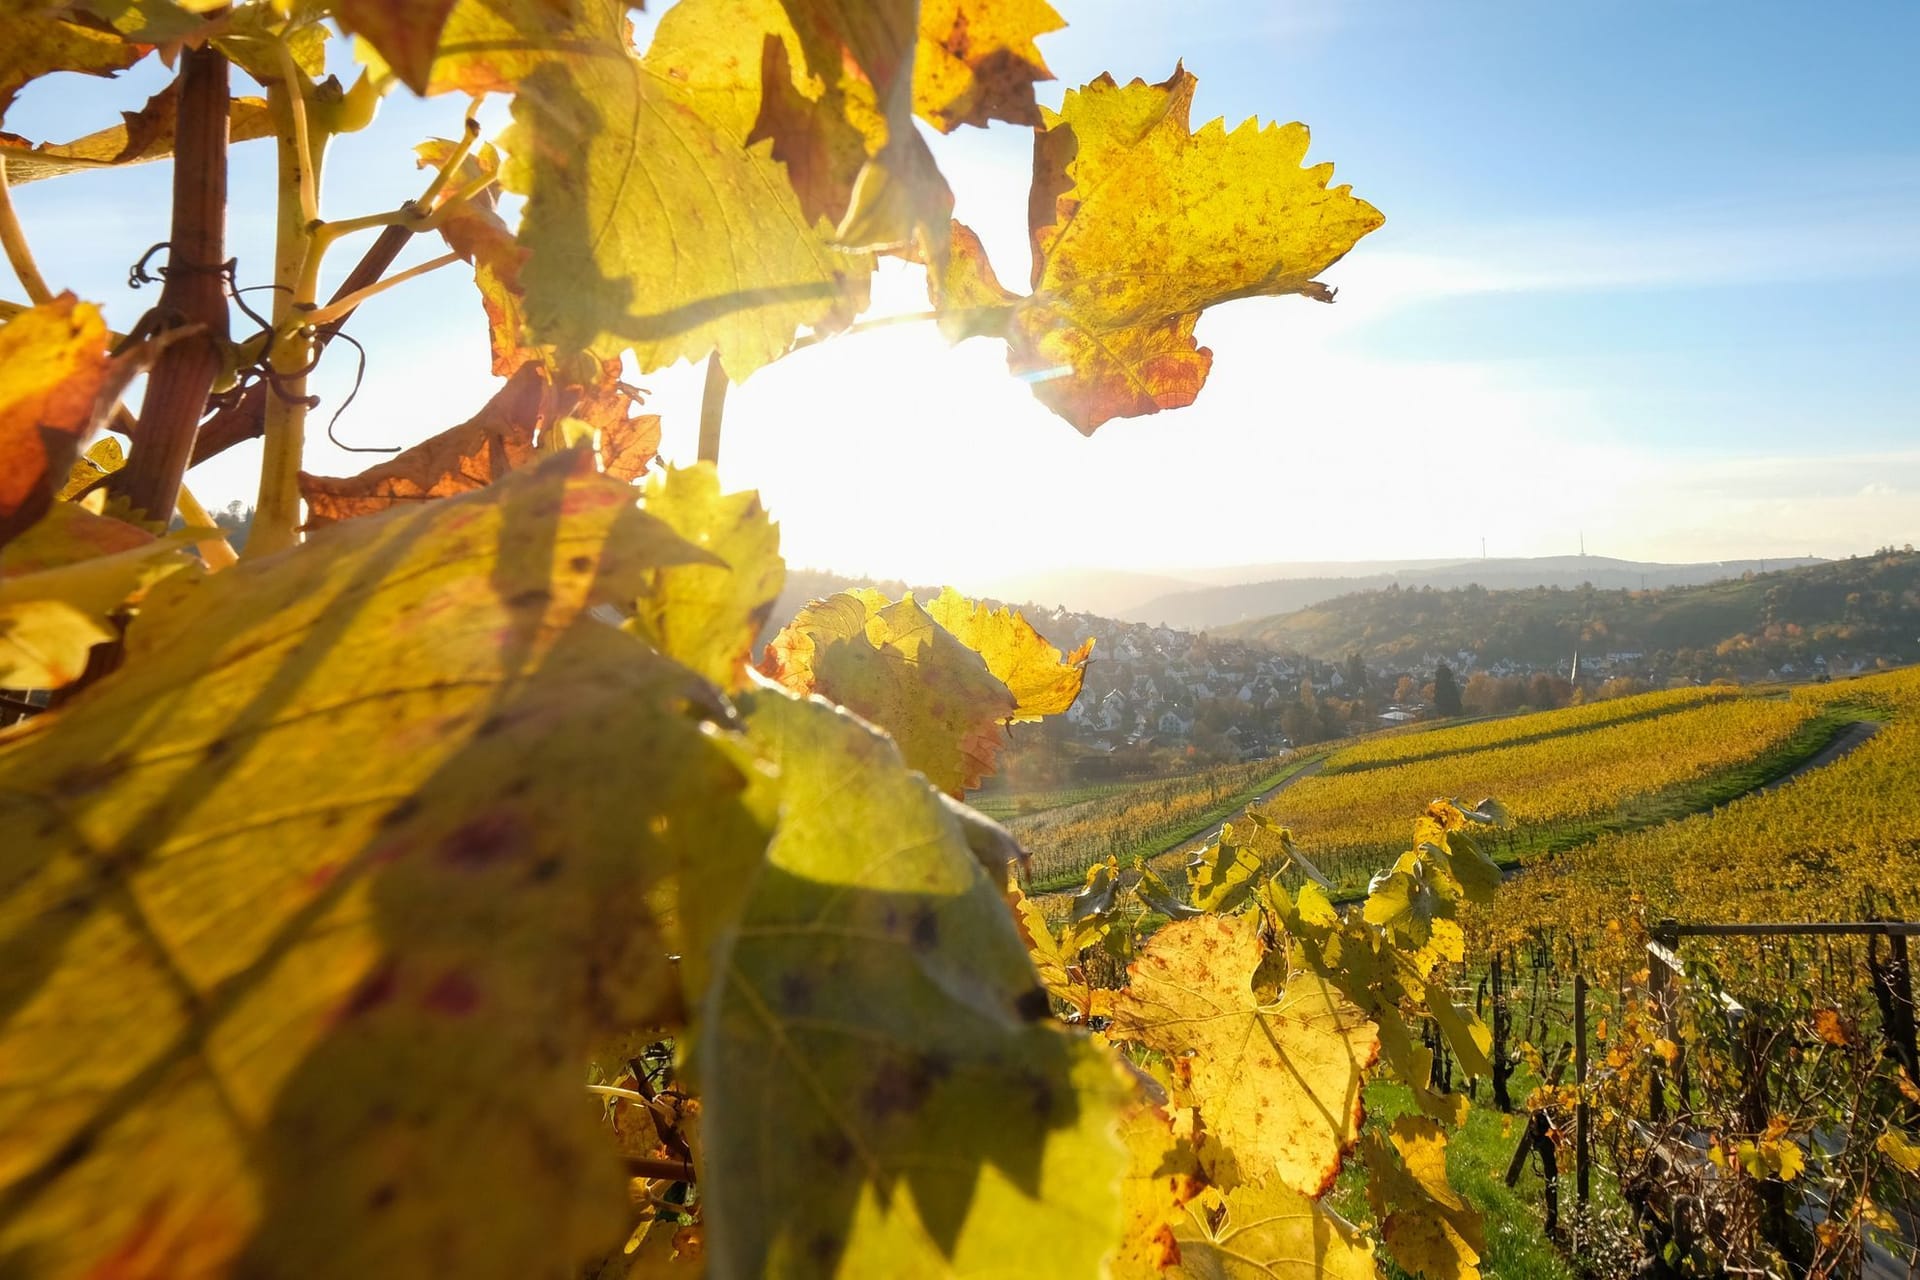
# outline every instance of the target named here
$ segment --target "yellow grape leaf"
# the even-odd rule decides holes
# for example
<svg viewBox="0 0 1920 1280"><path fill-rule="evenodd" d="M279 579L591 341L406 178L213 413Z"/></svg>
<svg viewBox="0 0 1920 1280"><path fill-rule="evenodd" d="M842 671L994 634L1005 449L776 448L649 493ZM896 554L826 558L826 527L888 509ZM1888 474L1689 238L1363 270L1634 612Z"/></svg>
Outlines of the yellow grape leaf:
<svg viewBox="0 0 1920 1280"><path fill-rule="evenodd" d="M46 513L65 484L86 437L93 431L102 405L122 384L117 362L108 354L108 331L99 309L68 294L20 313L0 329L0 546L21 534Z"/></svg>
<svg viewBox="0 0 1920 1280"><path fill-rule="evenodd" d="M1190 1137L1176 1136L1170 1115L1160 1107L1136 1101L1124 1113L1119 1132L1129 1157L1128 1172L1122 1184L1123 1222L1120 1247L1110 1262L1116 1280L1156 1277L1181 1260L1181 1248L1176 1239L1176 1228L1188 1222L1183 1207L1207 1187Z"/></svg>
<svg viewBox="0 0 1920 1280"><path fill-rule="evenodd" d="M1011 368L1032 382L1036 395L1085 434L1116 416L1136 416L1191 403L1208 375L1212 356L1193 336L1203 309L1233 299L1294 293L1330 302L1333 293L1315 278L1384 219L1345 186L1329 187L1331 165L1302 166L1309 135L1302 124L1260 126L1251 120L1229 132L1219 120L1193 131L1188 120L1196 80L1181 67L1164 83L1118 85L1107 75L1067 94L1059 112L1044 112L1045 128L1036 136L1031 216L1034 256L1030 296L1010 299L1000 330L1009 342ZM969 258L957 268L971 279L940 278L935 298L980 301L1002 291L983 258Z"/></svg>
<svg viewBox="0 0 1920 1280"><path fill-rule="evenodd" d="M546 387L541 368L525 365L472 418L352 477L328 477L299 473L300 494L308 506L308 528L385 511L397 505L408 505L458 495L497 482L511 471L532 462Z"/></svg>
<svg viewBox="0 0 1920 1280"><path fill-rule="evenodd" d="M949 586L925 608L931 617L968 647L979 653L995 676L1009 688L1017 703L1010 722L1029 722L1065 712L1079 696L1086 663L1094 645L1091 637L1065 657L1032 627L1021 614L1010 608L995 610L984 604L971 601Z"/></svg>
<svg viewBox="0 0 1920 1280"><path fill-rule="evenodd" d="M1250 841L1238 837L1233 824L1224 824L1219 840L1200 851L1185 866L1193 906L1206 911L1225 911L1235 909L1252 894L1264 864Z"/></svg>
<svg viewBox="0 0 1920 1280"><path fill-rule="evenodd" d="M92 444L85 453L76 459L68 474L67 480L56 496L59 502L77 502L86 491L103 478L125 466L125 453L117 439L111 436L103 436Z"/></svg>
<svg viewBox="0 0 1920 1280"><path fill-rule="evenodd" d="M191 540L186 530L160 540L138 527L91 513L70 503L56 503L40 522L0 552L0 687L58 689L74 682L85 672L92 647L119 635L107 616L138 600L159 579L197 563L180 549Z"/></svg>
<svg viewBox="0 0 1920 1280"><path fill-rule="evenodd" d="M785 582L785 563L778 550L778 527L768 517L756 492L723 493L713 464L701 463L686 469L669 468L645 486L645 509L721 563L669 566L657 570L648 589L639 596L629 628L664 654L679 661L725 690L743 685L755 642Z"/></svg>
<svg viewBox="0 0 1920 1280"><path fill-rule="evenodd" d="M1909 1174L1920 1175L1920 1143L1915 1143L1897 1130L1890 1129L1880 1135L1876 1141L1876 1148L1899 1168Z"/></svg>
<svg viewBox="0 0 1920 1280"><path fill-rule="evenodd" d="M123 123L96 131L71 142L34 144L15 135L0 133L0 158L5 158L7 182L16 186L75 171L144 163L171 157L176 142L178 82L171 82L138 111L123 112ZM274 136L275 124L264 98L235 97L230 108L230 142L236 143Z"/></svg>
<svg viewBox="0 0 1920 1280"><path fill-rule="evenodd" d="M1074 978L1072 971L1077 961L1061 947L1040 907L1016 887L1011 890L1017 925L1042 987L1049 993L1076 1007L1085 1015L1091 994L1087 984Z"/></svg>
<svg viewBox="0 0 1920 1280"><path fill-rule="evenodd" d="M1110 1034L1179 1057L1186 1056L1191 1100L1200 1107L1211 1135L1230 1152L1241 1180L1258 1181L1274 1174L1300 1194L1318 1198L1332 1185L1345 1153L1358 1138L1362 1116L1361 1079L1378 1058L1380 1043L1374 1025L1324 977L1297 970L1263 997L1254 978L1269 958L1260 937L1261 916L1250 913L1239 916L1213 915L1172 922L1150 937L1129 969L1129 985L1113 995Z"/></svg>
<svg viewBox="0 0 1920 1280"><path fill-rule="evenodd" d="M653 1021L672 977L643 895L683 861L748 861L762 844L733 849L730 822L745 783L723 737L701 722L726 710L703 682L587 612L637 594L658 565L703 558L575 452L468 496L332 526L287 554L245 562L196 584L163 582L129 631L125 666L57 711L11 731L0 751L0 1060L0 1258L31 1258L33 1274L463 1275L507 1279L567 1270L623 1237L626 1181L582 1091L582 1060L599 1036Z"/></svg>
<svg viewBox="0 0 1920 1280"><path fill-rule="evenodd" d="M825 703L763 688L739 699L749 738L766 756L746 801L777 826L763 862L754 867L737 912L706 946L714 972L690 1034L691 1065L704 1102L702 1187L710 1267L716 1275L964 1276L1018 1269L1040 1275L1093 1276L1117 1234L1123 1154L1112 1136L1124 1090L1111 1055L1048 1018L1027 954L999 890L982 872L948 809L883 736Z"/></svg>
<svg viewBox="0 0 1920 1280"><path fill-rule="evenodd" d="M769 643L764 671L795 693L818 693L858 713L895 736L910 766L921 770L935 786L957 797L989 775L1003 742L1003 724L1015 714L1016 699L979 655L941 626L910 596L891 603L878 593L863 588L811 603Z"/></svg>
<svg viewBox="0 0 1920 1280"><path fill-rule="evenodd" d="M698 5L677 5L664 15L644 60L633 49L622 5L609 0L578 0L583 16L552 48L475 55L489 64L505 57L519 78L502 174L506 189L527 197L518 238L529 253L521 271L527 316L535 338L564 350L634 351L642 373L717 350L727 374L737 382L788 350L799 327L840 328L864 307L872 258L832 248L822 225L805 216L778 162L763 145L749 148L736 138L724 95L702 93L713 77L713 52L698 39Z"/></svg>
<svg viewBox="0 0 1920 1280"><path fill-rule="evenodd" d="M441 36L456 0L336 0L331 10L344 28L372 45L399 79L416 93L427 93Z"/></svg>
<svg viewBox="0 0 1920 1280"><path fill-rule="evenodd" d="M917 228L943 241L954 201L911 117L917 6L912 0L875 0L861 5L824 0L698 0L716 28L732 20L734 31L707 35L703 45L720 38L739 51L726 64L760 93L745 141L770 141L772 157L784 164L806 216L834 223L838 242L861 247L896 247L909 241Z"/></svg>
<svg viewBox="0 0 1920 1280"><path fill-rule="evenodd" d="M1062 29L1066 24L1046 0L921 0L918 43L913 72L914 113L947 134L966 124L984 127L994 119L1031 127L1042 123L1033 84L1053 78L1034 42L1038 36Z"/></svg>
<svg viewBox="0 0 1920 1280"><path fill-rule="evenodd" d="M128 42L115 33L57 17L19 12L6 17L6 39L0 43L0 117L4 117L21 88L34 79L53 72L68 71L111 77L145 56L148 47Z"/></svg>
<svg viewBox="0 0 1920 1280"><path fill-rule="evenodd" d="M1425 987L1425 1003L1464 1069L1471 1075L1485 1077L1493 1074L1489 1056L1491 1049L1491 1033L1483 1021L1471 1010L1453 1003L1451 993L1443 982L1426 982Z"/></svg>
<svg viewBox="0 0 1920 1280"><path fill-rule="evenodd" d="M1276 1180L1261 1186L1239 1185L1224 1194L1214 1191L1187 1205L1176 1235L1180 1260L1166 1275L1198 1280L1371 1280L1377 1274L1373 1248L1359 1232L1311 1199Z"/></svg>
<svg viewBox="0 0 1920 1280"><path fill-rule="evenodd" d="M1390 870L1375 875L1371 880L1362 915L1367 923L1388 929L1403 942L1416 949L1425 946L1432 935L1435 921L1452 916L1455 910L1454 900L1444 889L1451 886L1436 887L1430 880L1431 869L1418 853L1408 852L1401 855Z"/></svg>
<svg viewBox="0 0 1920 1280"><path fill-rule="evenodd" d="M1813 1022L1815 1032L1819 1039L1831 1045L1843 1047L1854 1042L1856 1036L1847 1021L1834 1008L1819 1008L1814 1011Z"/></svg>
<svg viewBox="0 0 1920 1280"><path fill-rule="evenodd" d="M474 96L515 92L522 80L558 56L570 41L580 38L583 21L593 26L593 35L615 32L617 19L608 8L594 9L594 0L455 0L441 27L425 90L428 95L455 93ZM356 56L377 70L387 61L370 41L356 41Z"/></svg>
<svg viewBox="0 0 1920 1280"><path fill-rule="evenodd" d="M1480 1262L1486 1248L1480 1215L1455 1192L1447 1180L1445 1133L1437 1122L1426 1117L1404 1116L1393 1122L1387 1138L1370 1131L1361 1143L1369 1174L1367 1189L1389 1255L1405 1271L1432 1280L1478 1280Z"/></svg>

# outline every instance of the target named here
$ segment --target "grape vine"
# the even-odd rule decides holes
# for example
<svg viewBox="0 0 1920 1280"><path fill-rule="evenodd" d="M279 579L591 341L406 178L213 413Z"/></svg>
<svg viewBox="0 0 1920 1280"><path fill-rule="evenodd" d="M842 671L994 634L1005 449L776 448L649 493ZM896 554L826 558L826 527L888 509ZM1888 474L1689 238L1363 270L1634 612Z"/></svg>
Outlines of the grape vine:
<svg viewBox="0 0 1920 1280"><path fill-rule="evenodd" d="M1481 1225L1445 1180L1445 1139L1465 1101L1430 1088L1429 1021L1463 1064L1484 1064L1488 1032L1449 992L1463 909L1498 886L1480 839L1499 812L1435 801L1360 910L1340 915L1279 827L1249 817L1198 858L1183 886L1107 866L1058 929L1025 897L1019 845L963 800L993 769L1008 726L1072 704L1089 650L1060 653L1019 616L945 593L926 601L856 592L813 603L756 654L786 573L775 525L754 494L727 491L714 465L668 466L630 371L707 361L712 455L726 384L853 324L879 255L922 262L943 332L1000 339L1043 403L1079 430L1191 403L1212 366L1194 325L1216 302L1282 294L1332 301L1319 276L1382 219L1305 155L1305 126L1190 124L1195 77L1088 83L1041 107L1039 38L1062 24L1045 0L679 0L637 48L627 5L608 0L27 1L0 8L0 115L38 77L164 63L176 83L114 126L65 142L0 134L0 186L170 158L176 187L169 241L148 255L162 303L124 336L34 256L12 200L0 198L0 237L27 297L0 302L0 685L56 692L57 705L0 736L0 1274L25 1276L1271 1274L1478 1274ZM413 277L459 263L473 270L501 386L476 416L349 478L304 473L312 374L365 306L393 306ZM1033 130L1035 273L1024 295L995 280L922 135L993 122ZM450 97L451 139L416 140L422 191L399 208L335 216L324 155L397 92ZM256 523L239 562L181 481L185 467L263 436ZM1363 1086L1384 1071L1413 1086L1421 1114L1364 1131ZM235 210L276 227L272 264L226 263L223 230ZM1322 1202L1357 1149L1377 1221L1346 1223ZM275 151L272 191L227 190L229 149L258 140ZM1131 958L1120 985L1087 981L1092 947ZM344 243L373 234L334 294L318 286ZM478 102L506 98L512 123L486 138ZM400 251L425 234L446 252L396 272ZM274 286L258 311L239 289L257 274Z"/></svg>

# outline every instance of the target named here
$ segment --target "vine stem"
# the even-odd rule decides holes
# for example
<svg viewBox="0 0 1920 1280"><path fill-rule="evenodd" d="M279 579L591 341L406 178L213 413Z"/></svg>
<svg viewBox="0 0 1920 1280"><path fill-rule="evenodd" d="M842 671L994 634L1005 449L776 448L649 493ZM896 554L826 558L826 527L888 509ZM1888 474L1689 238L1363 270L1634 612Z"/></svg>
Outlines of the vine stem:
<svg viewBox="0 0 1920 1280"><path fill-rule="evenodd" d="M138 514L163 522L171 517L213 383L223 363L229 333L224 271L231 70L226 55L210 43L184 52L180 58L176 154L167 275L154 316L162 330L190 330L164 346L152 369L127 464L115 478L115 488Z"/></svg>
<svg viewBox="0 0 1920 1280"><path fill-rule="evenodd" d="M209 570L215 572L237 564L238 557L224 538L217 538L195 544ZM182 484L178 492L178 513L189 526L218 527L211 516L186 485Z"/></svg>
<svg viewBox="0 0 1920 1280"><path fill-rule="evenodd" d="M367 300L400 284L463 260L459 252L450 252L397 273L336 300L304 317L304 324L317 326L329 323L349 315Z"/></svg>
<svg viewBox="0 0 1920 1280"><path fill-rule="evenodd" d="M625 1161L628 1172L635 1177L690 1183L696 1182L696 1170L691 1162L682 1159L630 1158Z"/></svg>
<svg viewBox="0 0 1920 1280"><path fill-rule="evenodd" d="M40 272L26 239L13 204L6 175L6 157L0 153L0 241L9 263L32 304L42 305L53 300L54 296Z"/></svg>
<svg viewBox="0 0 1920 1280"><path fill-rule="evenodd" d="M318 215L308 211L310 202L317 208L318 177L327 134L315 137L307 127L304 78L288 61L279 80L268 86L269 109L283 125L278 134L278 203L272 324L277 335L271 361L276 377L264 393L264 453L254 524L244 553L249 557L282 551L299 543L300 504L298 477L303 457L307 413L307 375L314 347L313 335L302 316L314 307L313 289L321 248L313 239Z"/></svg>
<svg viewBox="0 0 1920 1280"><path fill-rule="evenodd" d="M717 350L708 357L700 418L697 459L718 465L725 401L730 381L721 365Z"/></svg>

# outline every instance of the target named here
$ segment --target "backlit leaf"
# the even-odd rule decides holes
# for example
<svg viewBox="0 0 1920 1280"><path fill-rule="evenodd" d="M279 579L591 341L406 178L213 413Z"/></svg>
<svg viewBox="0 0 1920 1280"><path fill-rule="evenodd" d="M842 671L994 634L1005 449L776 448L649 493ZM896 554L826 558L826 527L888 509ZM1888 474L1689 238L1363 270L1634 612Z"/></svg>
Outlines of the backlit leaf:
<svg viewBox="0 0 1920 1280"><path fill-rule="evenodd" d="M778 532L754 492L723 493L713 464L703 463L686 469L670 468L650 480L645 489L645 508L692 544L712 554L718 563L663 566L637 601L630 627L664 654L679 661L725 690L742 685L755 643L785 582L785 564L778 550Z"/></svg>
<svg viewBox="0 0 1920 1280"><path fill-rule="evenodd" d="M46 512L65 483L85 439L94 429L100 402L117 384L114 360L108 354L108 331L98 309L67 294L20 314L0 328L0 546L19 535Z"/></svg>
<svg viewBox="0 0 1920 1280"><path fill-rule="evenodd" d="M1179 1264L1166 1274L1198 1280L1310 1280L1324 1276L1333 1280L1369 1280L1377 1274L1373 1251L1363 1236L1315 1202L1277 1180L1261 1186L1239 1185L1223 1195L1215 1191L1188 1206L1175 1233L1179 1248Z"/></svg>
<svg viewBox="0 0 1920 1280"><path fill-rule="evenodd" d="M1478 1265L1486 1248L1479 1214L1447 1184L1445 1133L1433 1119L1405 1115L1394 1122L1387 1136L1371 1131L1361 1145L1369 1171L1368 1191L1389 1255L1407 1272L1434 1280L1473 1280L1481 1274Z"/></svg>
<svg viewBox="0 0 1920 1280"><path fill-rule="evenodd" d="M1129 985L1113 995L1111 1034L1178 1057L1189 1055L1190 1100L1200 1107L1210 1133L1231 1153L1238 1176L1255 1182L1274 1174L1302 1195L1318 1197L1331 1186L1345 1152L1357 1140L1362 1117L1361 1080L1380 1053L1375 1027L1327 980L1306 970L1289 973L1269 996L1256 990L1255 975L1269 957L1260 938L1261 916L1251 913L1239 916L1209 916L1173 922L1152 935L1129 970Z"/></svg>
<svg viewBox="0 0 1920 1280"><path fill-rule="evenodd" d="M703 858L744 860L722 837L744 783L702 716L725 713L705 684L585 611L639 593L651 568L700 556L576 453L477 493L326 528L302 547L188 584L167 580L129 631L126 665L63 708L11 732L0 756L0 1114L0 1258L31 1258L35 1275L163 1274L292 1276L447 1275L518 1278L564 1271L624 1237L625 1182L581 1092L581 1061L596 1035L647 1023L670 976L643 895L698 845Z"/></svg>
<svg viewBox="0 0 1920 1280"><path fill-rule="evenodd" d="M1189 1223L1183 1207L1207 1186L1190 1139L1176 1136L1170 1116L1160 1107L1136 1102L1127 1110L1119 1131L1129 1157L1129 1169L1121 1187L1124 1218L1120 1247L1112 1261L1115 1277L1155 1277L1182 1259L1182 1250L1175 1237L1176 1229Z"/></svg>
<svg viewBox="0 0 1920 1280"><path fill-rule="evenodd" d="M1197 853L1187 864L1186 871L1193 906L1206 911L1230 911L1246 901L1253 891L1264 865L1251 842L1239 836L1231 823L1222 827L1220 838Z"/></svg>
<svg viewBox="0 0 1920 1280"><path fill-rule="evenodd" d="M178 87L173 81L138 111L123 112L123 122L66 143L35 145L12 134L0 134L0 155L5 157L7 182L16 186L74 171L144 163L171 157L176 138ZM264 100L256 97L236 97L231 105L230 142L236 143L274 136L276 126Z"/></svg>
<svg viewBox="0 0 1920 1280"><path fill-rule="evenodd" d="M798 327L838 328L864 307L871 258L831 248L821 225L804 216L784 173L764 144L748 149L713 111L727 99L702 92L716 75L709 50L694 37L698 6L676 6L665 14L644 60L632 48L622 6L607 0L580 0L585 15L562 48L535 56L519 78L503 176L507 189L528 196L519 237L530 253L522 270L528 319L535 336L562 349L633 350L643 372L718 350L727 374L737 382L789 349Z"/></svg>
<svg viewBox="0 0 1920 1280"><path fill-rule="evenodd" d="M1910 1140L1896 1130L1890 1128L1876 1139L1876 1148L1897 1166L1908 1174L1920 1175L1920 1144Z"/></svg>
<svg viewBox="0 0 1920 1280"><path fill-rule="evenodd" d="M334 0L333 11L343 27L372 44L403 83L423 95L428 90L436 51L455 0Z"/></svg>
<svg viewBox="0 0 1920 1280"><path fill-rule="evenodd" d="M407 504L454 496L494 483L535 457L535 437L546 386L538 367L523 367L474 417L352 477L336 478L300 473L300 491L308 506L309 529Z"/></svg>
<svg viewBox="0 0 1920 1280"><path fill-rule="evenodd" d="M772 766L755 780L750 800L778 824L733 925L714 941L715 974L696 1024L692 1053L703 1098L708 1264L714 1276L960 1276L1006 1269L1011 1258L1033 1275L1094 1275L1117 1233L1122 1155L1113 1137L1122 1087L1111 1057L1035 1009L1035 975L1001 895L978 866L946 808L884 737L826 704L763 689L740 700L750 737Z"/></svg>
<svg viewBox="0 0 1920 1280"><path fill-rule="evenodd" d="M63 502L55 504L43 519L0 552L0 688L64 688L86 672L91 648L118 636L108 616L136 600L159 579L196 563L180 549L188 540L184 533L158 539L141 528Z"/></svg>
<svg viewBox="0 0 1920 1280"><path fill-rule="evenodd" d="M1490 1031L1482 1020L1470 1010L1453 1003L1451 994L1443 983L1428 982L1425 989L1427 1007L1458 1058L1462 1067L1471 1075L1485 1077L1493 1074L1489 1057L1492 1042Z"/></svg>
<svg viewBox="0 0 1920 1280"><path fill-rule="evenodd" d="M962 125L985 126L995 119L1032 127L1042 122L1032 86L1037 82L1053 78L1034 42L1037 37L1066 26L1047 0L921 0L918 44L913 70L915 114L948 134Z"/></svg>
<svg viewBox="0 0 1920 1280"><path fill-rule="evenodd" d="M41 76L62 70L110 77L139 60L147 51L146 47L128 42L115 34L55 16L22 13L6 17L5 41L0 41L0 118L4 116L22 87Z"/></svg>
<svg viewBox="0 0 1920 1280"><path fill-rule="evenodd" d="M1004 737L1003 723L1015 714L1015 698L978 655L941 626L909 596L896 603L863 588L808 605L769 645L764 671L797 693L817 692L871 720L894 736L909 764L946 792L959 797L991 773Z"/></svg>
<svg viewBox="0 0 1920 1280"><path fill-rule="evenodd" d="M1012 722L1029 722L1065 712L1078 697L1093 644L1091 637L1067 656L1045 639L1017 611L970 601L949 586L925 608L934 620L984 659L990 671L1008 687L1016 701Z"/></svg>
<svg viewBox="0 0 1920 1280"><path fill-rule="evenodd" d="M1194 325L1203 309L1232 299L1297 293L1329 302L1333 294L1315 278L1383 220L1345 186L1329 187L1331 165L1301 167L1308 141L1305 126L1243 124L1230 132L1217 120L1193 132L1188 119L1196 80L1181 67L1164 83L1119 85L1106 76L1067 94L1059 112L1044 112L1045 128L1036 136L1030 217L1034 254L1031 296L1016 302L1005 329L1012 369L1032 381L1037 396L1085 433L1116 416L1134 416L1191 403L1207 377L1212 355L1194 339ZM982 259L962 264L971 280L942 278L938 292L967 304L997 291Z"/></svg>

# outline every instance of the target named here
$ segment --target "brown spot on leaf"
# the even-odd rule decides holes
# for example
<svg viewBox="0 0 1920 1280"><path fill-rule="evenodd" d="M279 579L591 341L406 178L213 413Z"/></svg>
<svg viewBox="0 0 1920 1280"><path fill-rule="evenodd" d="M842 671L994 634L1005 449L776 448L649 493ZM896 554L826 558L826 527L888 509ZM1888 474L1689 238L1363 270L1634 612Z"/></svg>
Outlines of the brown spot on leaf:
<svg viewBox="0 0 1920 1280"><path fill-rule="evenodd" d="M441 975L428 990L422 1000L422 1005L429 1010L454 1017L464 1017L476 1011L481 1002L481 992L470 976L462 971L454 970Z"/></svg>
<svg viewBox="0 0 1920 1280"><path fill-rule="evenodd" d="M933 1082L923 1063L917 1060L905 1065L897 1058L889 1057L880 1063L863 1097L863 1105L874 1120L883 1121L893 1115L917 1110L925 1103Z"/></svg>
<svg viewBox="0 0 1920 1280"><path fill-rule="evenodd" d="M525 851L530 843L528 830L516 815L508 812L493 812L470 820L444 838L438 846L441 861L464 870L481 870L501 863Z"/></svg>
<svg viewBox="0 0 1920 1280"><path fill-rule="evenodd" d="M398 985L395 971L391 965L380 968L369 974L359 983L339 1010L336 1020L343 1021L359 1018L390 1002Z"/></svg>

